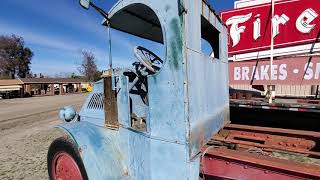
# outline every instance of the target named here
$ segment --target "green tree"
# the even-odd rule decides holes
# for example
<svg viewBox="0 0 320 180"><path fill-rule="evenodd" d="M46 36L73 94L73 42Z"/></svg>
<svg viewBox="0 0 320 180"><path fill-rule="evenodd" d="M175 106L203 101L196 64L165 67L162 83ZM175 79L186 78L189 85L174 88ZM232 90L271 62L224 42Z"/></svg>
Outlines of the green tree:
<svg viewBox="0 0 320 180"><path fill-rule="evenodd" d="M30 66L33 55L33 52L29 48L25 46L23 38L15 35L8 36L2 35L0 37L0 77L7 77L13 79L17 76L21 78L24 78L29 74L30 70Z"/></svg>

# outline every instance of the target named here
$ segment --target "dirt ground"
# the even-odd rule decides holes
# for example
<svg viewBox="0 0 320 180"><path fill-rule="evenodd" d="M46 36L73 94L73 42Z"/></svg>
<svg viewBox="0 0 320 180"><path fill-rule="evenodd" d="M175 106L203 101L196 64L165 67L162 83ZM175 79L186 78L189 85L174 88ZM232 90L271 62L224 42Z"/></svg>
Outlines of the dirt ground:
<svg viewBox="0 0 320 180"><path fill-rule="evenodd" d="M79 111L87 95L83 94L74 95L38 97L20 99L0 100L0 171L0 180L16 180L20 179L41 180L48 179L46 157L48 148L51 142L56 138L61 136L62 132L51 127L58 124L61 122L58 118L58 113L61 107L68 105L72 105Z"/></svg>

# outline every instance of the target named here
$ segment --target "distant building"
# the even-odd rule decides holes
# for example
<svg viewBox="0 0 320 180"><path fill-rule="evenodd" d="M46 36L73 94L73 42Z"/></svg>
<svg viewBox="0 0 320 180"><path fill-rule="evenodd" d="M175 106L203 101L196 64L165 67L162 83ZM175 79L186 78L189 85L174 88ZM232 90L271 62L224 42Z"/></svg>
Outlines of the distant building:
<svg viewBox="0 0 320 180"><path fill-rule="evenodd" d="M62 78L20 78L22 79L6 80L0 80L0 95L2 98L21 97L26 97L34 95L53 95L60 94L60 95L68 93L81 93L83 87L88 85L88 82L84 82L80 79Z"/></svg>

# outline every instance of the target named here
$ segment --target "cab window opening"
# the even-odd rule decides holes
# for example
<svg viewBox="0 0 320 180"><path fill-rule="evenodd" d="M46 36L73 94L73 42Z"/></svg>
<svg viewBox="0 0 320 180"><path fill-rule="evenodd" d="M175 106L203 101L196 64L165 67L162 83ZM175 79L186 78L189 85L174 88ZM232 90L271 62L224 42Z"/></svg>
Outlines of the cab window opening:
<svg viewBox="0 0 320 180"><path fill-rule="evenodd" d="M112 50L114 67L120 71L115 73L126 75L129 80L129 99L130 117L131 121L130 124L131 128L139 131L146 132L148 128L148 114L149 109L148 96L148 76L154 75L160 71L163 65L165 56L165 48L162 29L160 21L154 11L146 5L140 4L132 4L119 11L111 17L110 24L112 31Z"/></svg>
<svg viewBox="0 0 320 180"><path fill-rule="evenodd" d="M219 47L220 41L219 42L220 36L220 32L206 19L202 16L201 17L201 49L202 53L208 56L219 59L220 57L219 51Z"/></svg>

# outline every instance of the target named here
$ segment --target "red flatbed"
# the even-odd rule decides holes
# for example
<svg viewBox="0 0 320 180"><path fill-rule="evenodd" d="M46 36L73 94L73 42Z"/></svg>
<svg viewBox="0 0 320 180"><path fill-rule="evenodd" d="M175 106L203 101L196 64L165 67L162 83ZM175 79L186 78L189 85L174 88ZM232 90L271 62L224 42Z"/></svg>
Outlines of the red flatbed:
<svg viewBox="0 0 320 180"><path fill-rule="evenodd" d="M201 172L206 175L206 179L213 179L217 178L228 179L257 179L261 180L268 179L320 179L320 133L316 132L294 130L238 125L232 125L228 125L209 141L207 145L203 147L203 154Z"/></svg>

